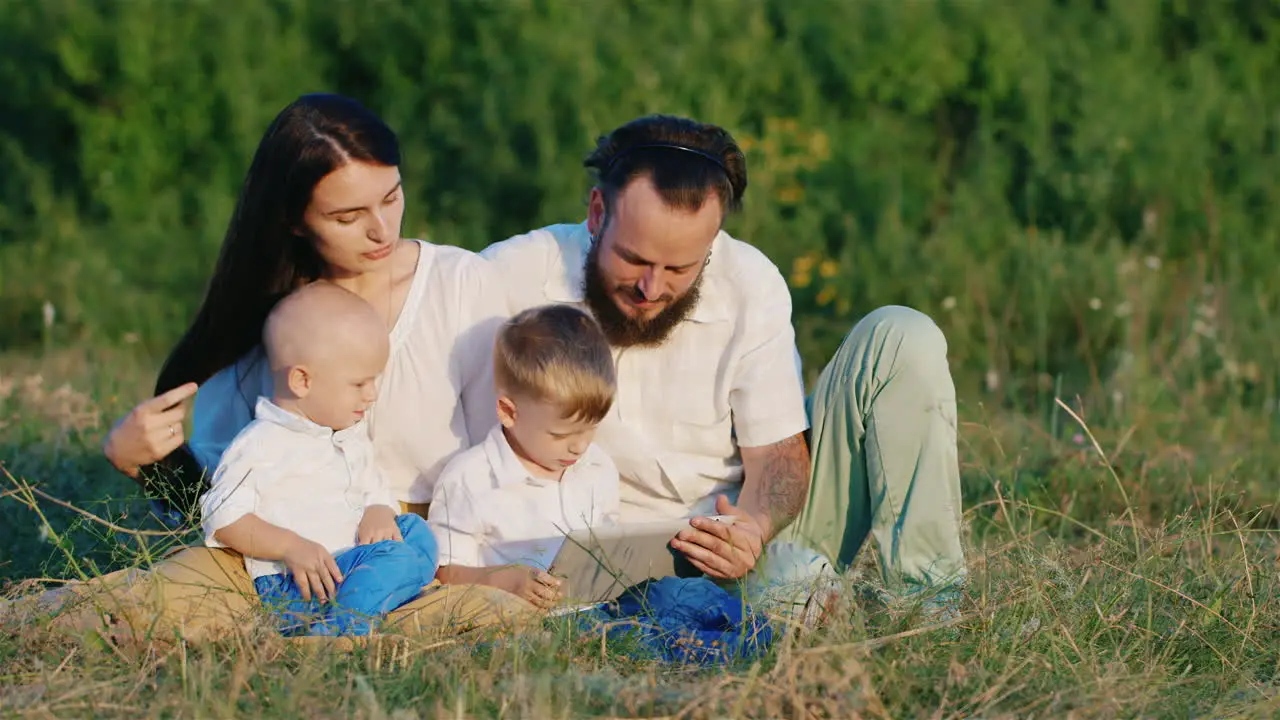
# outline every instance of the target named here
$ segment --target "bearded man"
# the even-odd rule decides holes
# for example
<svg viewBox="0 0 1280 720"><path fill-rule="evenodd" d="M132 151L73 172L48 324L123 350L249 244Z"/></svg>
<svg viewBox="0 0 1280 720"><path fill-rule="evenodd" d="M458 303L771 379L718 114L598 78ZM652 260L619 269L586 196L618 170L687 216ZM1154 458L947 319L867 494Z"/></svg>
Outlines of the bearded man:
<svg viewBox="0 0 1280 720"><path fill-rule="evenodd" d="M806 398L791 316L791 297L781 272L762 252L722 231L727 215L740 208L747 185L746 159L731 134L719 127L679 117L647 115L603 135L584 163L595 175L585 222L547 226L491 245L481 253L501 269L514 311L545 303L572 303L587 308L600 322L615 352L618 383L616 400L595 441L614 458L622 479L622 521L637 522L689 517L691 523L671 543L694 567L716 580L748 579L777 556L769 574L801 579L828 562L839 572L850 566L869 533L875 537L887 588L902 594L926 587L954 588L967 574L961 540L961 497L956 445L956 403L944 335L929 317L910 308L891 306L875 309L854 326ZM734 515L732 525L710 521L711 513Z"/></svg>

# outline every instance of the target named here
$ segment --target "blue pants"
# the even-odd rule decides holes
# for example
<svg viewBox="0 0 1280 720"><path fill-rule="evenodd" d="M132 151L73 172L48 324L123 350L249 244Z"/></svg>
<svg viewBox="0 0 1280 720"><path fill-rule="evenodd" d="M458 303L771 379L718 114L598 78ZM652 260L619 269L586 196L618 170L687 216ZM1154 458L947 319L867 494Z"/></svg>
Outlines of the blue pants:
<svg viewBox="0 0 1280 720"><path fill-rule="evenodd" d="M253 583L266 608L279 616L279 630L286 635L368 635L385 614L414 598L433 578L438 564L438 548L432 532L425 520L415 514L403 514L395 518L404 542L391 540L357 546L335 556L335 561L343 576L330 603L322 603L315 599L304 601L290 573L260 576Z"/></svg>

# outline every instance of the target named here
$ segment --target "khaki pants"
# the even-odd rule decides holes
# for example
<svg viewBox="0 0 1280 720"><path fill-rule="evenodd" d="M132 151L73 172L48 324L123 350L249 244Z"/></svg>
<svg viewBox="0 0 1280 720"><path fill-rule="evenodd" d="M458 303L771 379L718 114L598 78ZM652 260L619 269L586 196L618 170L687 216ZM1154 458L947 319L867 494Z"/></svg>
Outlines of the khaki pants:
<svg viewBox="0 0 1280 720"><path fill-rule="evenodd" d="M178 550L156 563L150 570L132 569L119 571L20 601L10 612L21 612L25 603L38 610L54 612L52 627L74 634L102 634L118 644L146 644L180 639L190 642L213 641L231 634L251 620L260 603L240 554L224 549L189 547ZM419 597L389 614L380 632L401 635L454 634L485 626L517 624L538 617L536 609L526 601L496 588L476 585L443 585L433 580ZM425 515L425 505L402 505L404 510Z"/></svg>

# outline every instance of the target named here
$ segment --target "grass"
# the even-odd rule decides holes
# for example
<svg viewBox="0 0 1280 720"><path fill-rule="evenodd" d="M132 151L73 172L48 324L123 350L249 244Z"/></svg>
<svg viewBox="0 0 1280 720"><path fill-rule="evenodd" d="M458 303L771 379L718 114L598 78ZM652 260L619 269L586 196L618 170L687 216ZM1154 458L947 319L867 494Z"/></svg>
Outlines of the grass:
<svg viewBox="0 0 1280 720"><path fill-rule="evenodd" d="M1085 395L1020 409L993 404L979 391L967 392L962 406L961 453L972 580L956 624L935 628L910 605L884 605L850 589L848 605L820 630L784 636L762 662L704 671L634 660L623 648L558 621L535 633L407 640L345 653L291 646L256 626L215 644L166 647L128 657L101 645L67 643L32 622L0 624L0 712L18 717L326 717L390 718L467 717L1057 718L1072 717L1265 718L1280 715L1280 528L1274 467L1280 466L1273 417L1255 406L1207 401L1204 392L1173 386L1162 396L1186 398L1119 411L1106 395ZM122 352L60 350L41 357L8 357L0 361L0 457L13 476L125 527L148 527L134 489L107 469L97 450L106 422L147 391L149 362ZM0 574L8 578L63 577L124 564L138 554L138 540L39 498L49 529L17 497L0 498ZM863 577L877 576L875 554L866 548L857 567Z"/></svg>

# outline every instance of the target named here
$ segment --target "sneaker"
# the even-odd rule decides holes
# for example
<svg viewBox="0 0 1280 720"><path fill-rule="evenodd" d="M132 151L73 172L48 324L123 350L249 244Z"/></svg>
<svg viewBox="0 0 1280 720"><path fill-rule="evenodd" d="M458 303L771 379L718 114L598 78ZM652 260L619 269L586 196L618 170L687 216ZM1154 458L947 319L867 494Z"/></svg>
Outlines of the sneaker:
<svg viewBox="0 0 1280 720"><path fill-rule="evenodd" d="M742 594L755 609L777 619L785 624L811 628L821 623L832 608L840 591L839 577L824 556L802 545L784 541L776 541L768 545L756 569L743 581Z"/></svg>

